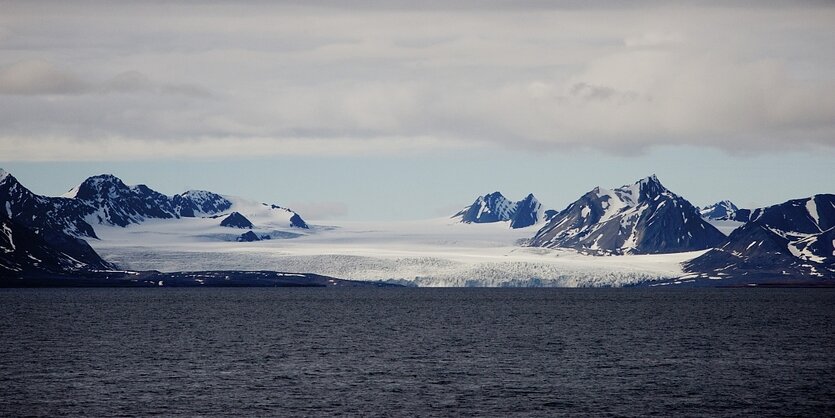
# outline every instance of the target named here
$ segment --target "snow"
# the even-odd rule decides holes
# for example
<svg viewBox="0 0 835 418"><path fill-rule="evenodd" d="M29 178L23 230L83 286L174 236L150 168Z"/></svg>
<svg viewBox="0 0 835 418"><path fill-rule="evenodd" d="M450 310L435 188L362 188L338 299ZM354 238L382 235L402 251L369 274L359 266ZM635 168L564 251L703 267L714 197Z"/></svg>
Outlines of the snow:
<svg viewBox="0 0 835 418"><path fill-rule="evenodd" d="M587 218L591 211L590 207L586 206L584 206L581 210L581 217L586 218Z"/></svg>
<svg viewBox="0 0 835 418"><path fill-rule="evenodd" d="M223 213L224 216L232 212L238 212L251 221L256 227L277 228L287 228L292 224L290 220L296 213L289 209L264 203L260 203L239 197L223 195L222 197L232 203L230 209ZM294 228L293 231L298 233L298 229Z"/></svg>
<svg viewBox="0 0 835 418"><path fill-rule="evenodd" d="M10 248L3 248L4 252L9 253L13 252L17 248L16 247L13 240L13 234L11 229L8 225L4 224L2 226L2 231L6 238L10 246Z"/></svg>
<svg viewBox="0 0 835 418"><path fill-rule="evenodd" d="M815 224L820 231L820 222L816 204L814 197L810 197L806 204L806 209L810 216L814 221Z"/></svg>
<svg viewBox="0 0 835 418"><path fill-rule="evenodd" d="M96 231L101 239L90 243L105 259L130 269L172 271L228 269L233 270L266 270L316 273L340 278L363 280L386 280L423 286L620 286L650 280L674 278L683 274L680 263L701 255L704 251L674 254L595 257L581 254L573 250L524 247L518 244L533 235L530 229L514 230L501 223L487 224L463 224L447 219L401 222L331 222L326 225L312 225L310 230L277 228L278 232L293 233L294 239L277 239L248 243L222 241L222 234L229 235L228 229L216 226L220 220L202 217L150 221L125 228L97 226Z"/></svg>
<svg viewBox="0 0 835 418"><path fill-rule="evenodd" d="M598 187L597 190L597 194L602 198L607 195L609 199L602 199L601 205L605 210L599 222L601 223L612 218L618 214L623 208L627 207L626 203L620 199L614 191Z"/></svg>
<svg viewBox="0 0 835 418"><path fill-rule="evenodd" d="M76 186L71 189L65 193L59 196L59 197L70 198L76 198L79 190L80 186Z"/></svg>
<svg viewBox="0 0 835 418"><path fill-rule="evenodd" d="M3 182L10 174L10 173L1 168L0 169L0 182Z"/></svg>

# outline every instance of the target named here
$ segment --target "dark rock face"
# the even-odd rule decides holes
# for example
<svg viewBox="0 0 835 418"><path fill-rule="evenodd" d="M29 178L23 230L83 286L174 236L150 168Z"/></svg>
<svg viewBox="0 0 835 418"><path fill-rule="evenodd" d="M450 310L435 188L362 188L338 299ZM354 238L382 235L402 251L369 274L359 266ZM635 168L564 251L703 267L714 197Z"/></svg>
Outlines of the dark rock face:
<svg viewBox="0 0 835 418"><path fill-rule="evenodd" d="M10 173L0 170L0 211L9 226L25 237L30 233L34 234L46 243L55 251L80 262L96 266L103 262L87 243L77 238L81 236L86 237L97 238L92 226L83 219L92 212L92 208L72 199L45 197L34 194L17 181Z"/></svg>
<svg viewBox="0 0 835 418"><path fill-rule="evenodd" d="M104 262L86 242L55 230L50 236L53 240L58 234L63 235L57 245L43 236L9 218L4 211L0 211L0 277L21 277L48 273L53 274L60 274L98 269L102 270L113 268L108 263Z"/></svg>
<svg viewBox="0 0 835 418"><path fill-rule="evenodd" d="M513 202L505 197L499 192L494 192L477 198L474 203L455 214L452 218L459 218L462 223L488 223L510 221L511 228L524 228L535 224L543 220L545 215L541 204L532 193L522 200L517 202Z"/></svg>
<svg viewBox="0 0 835 418"><path fill-rule="evenodd" d="M515 204L515 212L511 218L510 228L522 228L534 225L543 219L543 215L542 206L539 201L535 198L533 194L529 194L527 197Z"/></svg>
<svg viewBox="0 0 835 418"><path fill-rule="evenodd" d="M254 226L248 219L238 212L233 212L230 214L220 222L220 226L235 228L250 229Z"/></svg>
<svg viewBox="0 0 835 418"><path fill-rule="evenodd" d="M203 191L191 191L170 197L155 191L144 185L128 186L115 176L105 174L88 178L73 190L75 200L79 201L94 209L93 216L99 223L125 227L130 224L139 223L147 219L167 219L185 217L193 217L199 214L212 214L221 212L231 207L231 202L216 194Z"/></svg>
<svg viewBox="0 0 835 418"><path fill-rule="evenodd" d="M835 226L835 194L820 194L807 198L790 200L780 204L753 210L750 216L750 221L759 223L782 231L812 234L827 230Z"/></svg>
<svg viewBox="0 0 835 418"><path fill-rule="evenodd" d="M695 207L686 200L665 188L655 176L650 176L630 185L611 190L596 188L586 194L550 219L546 225L540 229L531 241L530 246L571 248L594 253L623 254L642 254L684 252L714 247L725 242L725 236L714 227L703 220Z"/></svg>
<svg viewBox="0 0 835 418"><path fill-rule="evenodd" d="M461 222L466 223L490 223L510 220L515 210L515 204L497 191L483 196L479 196L474 203L456 214L452 217L461 217Z"/></svg>
<svg viewBox="0 0 835 418"><path fill-rule="evenodd" d="M48 197L36 195L25 187L12 175L0 169L0 210L4 211L7 217L19 224L47 235L57 232L87 237L96 238L96 235L91 225L85 221L84 217L93 212L92 208L73 199Z"/></svg>
<svg viewBox="0 0 835 418"><path fill-rule="evenodd" d="M174 195L171 199L177 213L183 217L193 217L201 215L210 215L224 212L231 208L232 204L229 200L217 194L211 192L199 190L191 190L181 194Z"/></svg>
<svg viewBox="0 0 835 418"><path fill-rule="evenodd" d="M309 227L306 223L301 217L301 216L296 213L295 213L291 216L290 220L291 226L294 227L305 229L309 229Z"/></svg>
<svg viewBox="0 0 835 418"><path fill-rule="evenodd" d="M785 281L800 280L835 280L835 241L835 195L828 194L792 200L776 205L751 211L750 222L732 233L727 244L712 250L685 264L685 270L700 278L710 277L734 280L781 280Z"/></svg>
<svg viewBox="0 0 835 418"><path fill-rule="evenodd" d="M260 241L261 239L259 236L252 231L248 231L237 238L238 243L239 242L249 242Z"/></svg>

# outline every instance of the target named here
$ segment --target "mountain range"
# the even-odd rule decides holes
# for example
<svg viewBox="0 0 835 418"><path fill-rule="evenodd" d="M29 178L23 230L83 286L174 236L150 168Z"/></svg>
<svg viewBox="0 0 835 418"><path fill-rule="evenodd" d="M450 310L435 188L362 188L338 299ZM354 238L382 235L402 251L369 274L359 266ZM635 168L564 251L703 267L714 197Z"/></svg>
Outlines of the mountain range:
<svg viewBox="0 0 835 418"><path fill-rule="evenodd" d="M128 186L115 176L101 175L90 177L61 197L42 196L34 194L9 173L0 168L0 224L2 231L0 240L0 276L28 276L42 274L78 274L89 272L112 270L116 267L102 259L84 239L98 239L94 225L99 225L123 228L152 220L159 220L202 217L217 219L218 226L253 227L252 223L239 212L230 212L232 208L241 207L269 223L266 227L276 224L289 228L309 229L306 223L296 212L273 204L248 202L238 198L226 197L211 192L194 190L172 196L164 195L144 185ZM269 237L269 229L265 229L265 237Z"/></svg>
<svg viewBox="0 0 835 418"><path fill-rule="evenodd" d="M553 248L571 248L595 254L645 254L683 252L710 248L725 243L726 236L701 217L696 208L685 199L665 188L654 174L635 183L610 190L598 187L590 191L551 218L536 234L530 242L531 246Z"/></svg>
<svg viewBox="0 0 835 418"><path fill-rule="evenodd" d="M673 282L700 285L765 283L834 283L835 274L835 194L822 194L755 209L741 209L728 200L700 208L668 189L653 175L614 189L596 187L560 211L546 210L532 193L518 201L511 201L499 192L485 194L452 216L452 222L466 224L507 223L511 230L532 231L523 245L530 248L568 249L592 256L605 256L692 253ZM145 185L129 186L113 175L106 174L90 177L61 197L41 196L33 193L8 172L0 170L0 277L32 277L101 274L120 269L100 256L85 240L99 240L101 232L135 228L131 225L172 225L186 222L199 227L196 238L246 243L268 239L296 237L316 232L294 211L274 204L260 203L206 191L192 190L171 196L157 192Z"/></svg>
<svg viewBox="0 0 835 418"><path fill-rule="evenodd" d="M692 278L701 279L746 282L784 277L811 280L835 278L835 198L834 194L820 194L804 199L796 199L772 206L753 210L747 223L732 232L726 243L686 263L685 270L690 273Z"/></svg>

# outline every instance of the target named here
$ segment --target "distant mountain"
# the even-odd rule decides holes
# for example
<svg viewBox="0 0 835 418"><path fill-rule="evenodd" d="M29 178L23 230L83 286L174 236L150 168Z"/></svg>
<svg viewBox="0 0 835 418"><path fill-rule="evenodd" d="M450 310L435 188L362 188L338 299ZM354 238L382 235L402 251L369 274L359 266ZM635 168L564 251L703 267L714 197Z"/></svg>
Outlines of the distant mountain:
<svg viewBox="0 0 835 418"><path fill-rule="evenodd" d="M278 214L282 214L289 215L289 226L304 229L309 229L309 225L304 221L298 213L296 213L290 209L275 205L263 203L262 202L262 206L269 209L272 215Z"/></svg>
<svg viewBox="0 0 835 418"><path fill-rule="evenodd" d="M541 228L530 242L531 246L555 248L560 247L572 248L593 253L616 254L641 254L683 252L709 248L722 244L725 240L725 236L701 217L697 209L685 199L665 188L654 175L611 191L598 187L589 192L550 219L546 225Z"/></svg>
<svg viewBox="0 0 835 418"><path fill-rule="evenodd" d="M706 219L715 220L726 220L742 222L747 222L750 216L750 209L741 209L739 208L729 200L723 200L712 205L706 206L699 209L701 216Z"/></svg>
<svg viewBox="0 0 835 418"><path fill-rule="evenodd" d="M237 238L238 243L239 242L249 242L260 241L261 239L257 234L252 231L247 231L249 232L244 233Z"/></svg>
<svg viewBox="0 0 835 418"><path fill-rule="evenodd" d="M248 229L252 229L253 225L249 220L238 212L233 212L230 214L220 222L220 226L235 228Z"/></svg>
<svg viewBox="0 0 835 418"><path fill-rule="evenodd" d="M213 214L225 211L231 207L231 202L219 195L204 191L191 191L170 197L155 191L144 185L128 186L115 176L106 174L89 178L63 196L82 202L93 209L90 217L99 223L124 227L130 224L140 223L148 219L167 219L185 217L192 217L203 214Z"/></svg>
<svg viewBox="0 0 835 418"><path fill-rule="evenodd" d="M222 196L208 191L192 190L172 196L167 196L144 185L129 186L116 176L105 174L88 178L62 197L79 202L87 209L83 216L90 223L125 227L131 224L138 224L150 219L171 219L201 217L223 214L231 210L238 212L245 212L249 215L260 216L272 224L285 222L287 226L308 229L309 227L297 213L282 207L265 203L259 204L242 199ZM251 219L246 220L252 224Z"/></svg>
<svg viewBox="0 0 835 418"><path fill-rule="evenodd" d="M194 217L215 214L225 212L231 208L232 203L222 196L211 192L200 190L190 190L181 194L175 195L171 199L177 213L184 217Z"/></svg>
<svg viewBox="0 0 835 418"><path fill-rule="evenodd" d="M458 219L463 223L479 223L510 222L510 228L522 228L534 225L545 220L546 214L541 204L534 195L530 194L518 202L511 201L497 191L477 198L474 203L466 207L454 215L452 219Z"/></svg>
<svg viewBox="0 0 835 418"><path fill-rule="evenodd" d="M785 281L835 279L835 212L835 194L821 194L808 198L791 200L780 204L753 210L748 223L729 235L729 242L685 264L685 270L698 279L724 279L731 282L760 280Z"/></svg>

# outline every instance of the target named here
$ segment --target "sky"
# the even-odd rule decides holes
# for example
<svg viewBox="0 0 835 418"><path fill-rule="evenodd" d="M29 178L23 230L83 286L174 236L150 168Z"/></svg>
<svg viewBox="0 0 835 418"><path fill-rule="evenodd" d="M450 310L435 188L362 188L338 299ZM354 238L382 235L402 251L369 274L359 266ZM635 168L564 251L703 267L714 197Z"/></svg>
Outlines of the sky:
<svg viewBox="0 0 835 418"><path fill-rule="evenodd" d="M548 208L561 209L594 186L616 187L655 173L668 188L699 206L727 198L744 207L758 207L819 193L834 193L835 164L835 3L792 1L665 2L425 1L348 1L140 2L0 2L0 165L37 193L57 196L92 175L111 172L130 184L143 183L168 195L197 188L290 206L307 219L412 219L448 215L483 194L498 190L514 200L533 192Z"/></svg>

